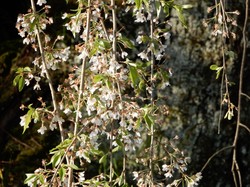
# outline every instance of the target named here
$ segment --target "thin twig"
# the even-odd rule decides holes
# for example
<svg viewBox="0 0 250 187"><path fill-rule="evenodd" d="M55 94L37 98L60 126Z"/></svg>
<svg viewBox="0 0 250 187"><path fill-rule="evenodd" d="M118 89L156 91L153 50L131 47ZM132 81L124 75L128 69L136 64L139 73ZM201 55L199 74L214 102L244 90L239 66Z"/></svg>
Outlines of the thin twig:
<svg viewBox="0 0 250 187"><path fill-rule="evenodd" d="M54 182L56 175L57 177L57 173L59 169L60 168L62 163L63 163L64 159L67 158L67 154L70 150L72 146L75 142L77 139L78 135L80 135L84 128L83 126L81 129L77 134L72 140L72 141L66 149L65 152L56 168L52 177L50 181L49 187L50 186L52 186L53 180Z"/></svg>
<svg viewBox="0 0 250 187"><path fill-rule="evenodd" d="M246 95L248 94L242 93L240 94L246 97L246 98L250 100L250 96Z"/></svg>
<svg viewBox="0 0 250 187"><path fill-rule="evenodd" d="M226 14L224 6L224 2L221 0L220 0L221 10L222 10L223 24L225 28L227 37L228 36L228 32L229 34L228 30L226 16Z"/></svg>
<svg viewBox="0 0 250 187"><path fill-rule="evenodd" d="M75 122L74 123L74 136L76 137L78 132L79 120L79 116L81 105L82 98L84 90L85 78L86 63L87 59L87 55L84 55L82 63L81 73L80 78L80 86L78 96L77 106ZM91 4L91 0L88 0L87 18L86 27L86 38L85 42L86 46L85 45L84 53L87 54L87 44L89 39L90 29L90 24L91 10L90 8ZM68 175L69 175L68 180L68 187L71 187L73 182L73 168L69 168ZM70 158L70 164L74 164L74 158L72 155ZM72 148L73 150L75 146L76 145L72 144Z"/></svg>
<svg viewBox="0 0 250 187"><path fill-rule="evenodd" d="M54 111L54 115L59 115L59 108L57 103L55 90L54 90L51 77L48 70L46 63L45 55L40 35L39 28L37 25L35 29L37 39L38 41L39 48L42 60L43 67L45 71L46 77L48 81L49 86L52 98L53 105ZM59 128L61 137L61 141L65 140L64 139L64 137L63 128L61 124L57 124L59 125ZM34 16L36 16L36 9L35 5L34 0L31 0L32 11L33 11Z"/></svg>
<svg viewBox="0 0 250 187"><path fill-rule="evenodd" d="M153 166L154 152L154 124L151 124L150 135L150 156L149 165L150 171L151 185L149 186L154 186ZM155 92L154 77L154 69L155 61L154 52L151 48L151 81L150 79L151 85L151 105L154 106L154 96ZM154 36L154 23L155 5L155 0L151 0L151 8L150 12L151 16L150 21L150 34L151 42L153 42ZM150 47L152 47L151 45Z"/></svg>
<svg viewBox="0 0 250 187"><path fill-rule="evenodd" d="M211 156L209 158L202 168L200 172L204 172L203 171L207 166L212 159L221 152L228 149L233 148L232 144L231 146L228 146L221 149L217 151Z"/></svg>
<svg viewBox="0 0 250 187"><path fill-rule="evenodd" d="M117 62L117 54L116 56L117 50L117 26L116 11L116 7L115 0L111 0L112 16L112 20L113 24L112 26L113 30L112 47L112 59L113 63ZM109 167L110 167L109 185L112 186L113 172L113 155L112 151L113 139L113 122L111 122L110 143L110 163Z"/></svg>
<svg viewBox="0 0 250 187"><path fill-rule="evenodd" d="M250 1L246 0L245 5L245 17L244 24L242 32L243 48L241 63L240 74L239 81L238 98L238 102L237 111L238 109L237 121L234 139L233 146L234 147L233 152L232 165L231 169L233 176L235 185L238 186L242 187L242 182L241 175L237 160L236 155L236 148L238 140L240 124L241 124L241 101L242 91L243 79L244 69L244 65L246 58L247 40L246 36L246 32L248 16L248 10L249 2ZM236 178L236 171L238 176Z"/></svg>
<svg viewBox="0 0 250 187"><path fill-rule="evenodd" d="M2 128L1 130L5 133L12 139L19 144L25 146L23 147L29 148L33 150L35 150L35 148L23 142L10 134L9 132Z"/></svg>
<svg viewBox="0 0 250 187"><path fill-rule="evenodd" d="M240 126L244 128L250 133L250 128L249 128L245 125L241 123L240 122Z"/></svg>
<svg viewBox="0 0 250 187"><path fill-rule="evenodd" d="M84 91L85 75L85 73L87 57L88 56L84 55L82 63L81 73L80 77L81 76L79 92L78 96L78 100L76 113L75 124L74 131L74 135L76 135L78 130L79 116L80 109L81 105L82 96ZM87 15L86 32L86 39L85 44L87 45L89 39L90 29L90 25L91 9L89 8L87 10ZM88 0L88 7L90 7L91 3L91 0ZM87 46L85 46L85 54L87 54Z"/></svg>

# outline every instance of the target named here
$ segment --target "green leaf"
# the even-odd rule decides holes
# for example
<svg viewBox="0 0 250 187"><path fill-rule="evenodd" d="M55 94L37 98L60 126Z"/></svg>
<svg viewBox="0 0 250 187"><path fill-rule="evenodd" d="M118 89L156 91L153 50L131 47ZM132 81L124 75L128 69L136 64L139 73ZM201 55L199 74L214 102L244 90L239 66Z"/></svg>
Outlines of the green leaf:
<svg viewBox="0 0 250 187"><path fill-rule="evenodd" d="M160 16L161 11L162 7L160 2L159 1L155 1L155 5L157 14L157 18L161 17Z"/></svg>
<svg viewBox="0 0 250 187"><path fill-rule="evenodd" d="M26 173L26 178L24 182L24 184L27 184L31 182L32 181L36 181L38 179L36 174L32 173L30 174L29 172L27 175Z"/></svg>
<svg viewBox="0 0 250 187"><path fill-rule="evenodd" d="M94 76L93 81L94 83L98 83L99 82L105 78L105 76L101 74L98 74Z"/></svg>
<svg viewBox="0 0 250 187"><path fill-rule="evenodd" d="M14 78L13 83L13 84L15 87L18 83L21 76L19 75L18 75Z"/></svg>
<svg viewBox="0 0 250 187"><path fill-rule="evenodd" d="M136 8L136 9L140 9L142 5L142 0L135 0Z"/></svg>
<svg viewBox="0 0 250 187"><path fill-rule="evenodd" d="M152 123L153 125L153 120L150 116L150 115L146 113L144 116L144 119L146 123L147 124L149 129L151 129Z"/></svg>
<svg viewBox="0 0 250 187"><path fill-rule="evenodd" d="M214 64L210 66L210 69L213 70L217 70L218 66Z"/></svg>
<svg viewBox="0 0 250 187"><path fill-rule="evenodd" d="M142 90L143 90L144 87L145 89L145 81L142 79L139 83L139 89Z"/></svg>
<svg viewBox="0 0 250 187"><path fill-rule="evenodd" d="M57 151L52 157L50 163L52 163L52 167L54 168L60 163L61 159L61 158L64 153L60 151Z"/></svg>
<svg viewBox="0 0 250 187"><path fill-rule="evenodd" d="M71 144L72 140L73 139L66 139L54 148L50 150L50 154L54 154L59 150L64 150L65 149Z"/></svg>
<svg viewBox="0 0 250 187"><path fill-rule="evenodd" d="M88 151L84 151L82 157L83 155L83 157L87 162L91 163L90 156Z"/></svg>
<svg viewBox="0 0 250 187"><path fill-rule="evenodd" d="M121 147L123 147L124 146L122 141L120 139L116 139L116 143Z"/></svg>
<svg viewBox="0 0 250 187"><path fill-rule="evenodd" d="M44 184L45 182L44 175L43 174L39 174L38 176L40 184Z"/></svg>
<svg viewBox="0 0 250 187"><path fill-rule="evenodd" d="M134 49L135 48L133 42L132 44L131 40L126 37L122 36L120 39L120 41L123 45L125 48Z"/></svg>
<svg viewBox="0 0 250 187"><path fill-rule="evenodd" d="M178 17L184 27L187 28L187 24L183 14L183 10L181 6L179 5L174 5L173 7L177 12Z"/></svg>
<svg viewBox="0 0 250 187"><path fill-rule="evenodd" d="M25 81L23 77L24 76L20 76L20 78L18 82L18 89L20 93L24 87L25 83Z"/></svg>
<svg viewBox="0 0 250 187"><path fill-rule="evenodd" d="M110 79L105 79L105 83L108 88L111 89L112 87L112 85L110 81L108 80Z"/></svg>
<svg viewBox="0 0 250 187"><path fill-rule="evenodd" d="M116 152L120 150L120 146L118 146L112 149L112 153Z"/></svg>
<svg viewBox="0 0 250 187"><path fill-rule="evenodd" d="M107 154L103 155L99 160L99 163L102 164L106 165L107 161Z"/></svg>
<svg viewBox="0 0 250 187"><path fill-rule="evenodd" d="M22 70L25 72L31 72L31 71L30 67L26 67Z"/></svg>
<svg viewBox="0 0 250 187"><path fill-rule="evenodd" d="M75 170L80 170L78 166L74 164L66 164L68 165L64 165L71 168Z"/></svg>
<svg viewBox="0 0 250 187"><path fill-rule="evenodd" d="M170 7L166 5L165 7L164 5L164 10L163 8L165 15L166 13L166 17L168 17L170 13Z"/></svg>
<svg viewBox="0 0 250 187"><path fill-rule="evenodd" d="M29 125L31 121L31 115L26 114L25 117L25 123L23 127L23 135L28 127L29 129Z"/></svg>
<svg viewBox="0 0 250 187"><path fill-rule="evenodd" d="M59 172L59 176L61 181L65 181L64 180L66 173L66 169L62 167L61 167L58 172Z"/></svg>
<svg viewBox="0 0 250 187"><path fill-rule="evenodd" d="M136 88L138 85L140 81L139 74L140 73L138 73L136 68L132 66L130 66L129 70L130 68L129 76L132 82L133 87Z"/></svg>
<svg viewBox="0 0 250 187"><path fill-rule="evenodd" d="M103 155L103 152L97 149L91 149L90 152L95 155Z"/></svg>
<svg viewBox="0 0 250 187"><path fill-rule="evenodd" d="M16 72L18 74L22 74L24 70L24 68L18 68Z"/></svg>
<svg viewBox="0 0 250 187"><path fill-rule="evenodd" d="M99 41L99 48L101 51L105 49L110 49L111 47L111 45L109 41L107 40L103 40L105 39Z"/></svg>

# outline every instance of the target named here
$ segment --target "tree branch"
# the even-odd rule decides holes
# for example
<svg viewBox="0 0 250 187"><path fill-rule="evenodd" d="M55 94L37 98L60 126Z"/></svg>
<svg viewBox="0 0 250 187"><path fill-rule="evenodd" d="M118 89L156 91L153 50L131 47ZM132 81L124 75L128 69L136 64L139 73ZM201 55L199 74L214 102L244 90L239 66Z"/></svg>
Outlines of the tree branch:
<svg viewBox="0 0 250 187"><path fill-rule="evenodd" d="M221 149L217 151L210 157L209 158L202 168L200 172L204 172L203 171L207 166L212 159L221 152L228 149L233 148L232 144L231 146L228 146Z"/></svg>
<svg viewBox="0 0 250 187"><path fill-rule="evenodd" d="M41 55L43 67L45 71L46 77L48 81L49 86L52 98L53 105L54 111L54 115L59 115L59 108L56 99L56 95L55 91L53 87L52 80L47 67L46 62L44 50L43 48L41 39L39 31L39 27L36 26L35 30L37 39L38 40L39 50ZM61 141L64 141L64 135L62 125L58 123L61 137ZM33 10L34 17L36 13L36 9L35 5L34 0L31 0L32 12Z"/></svg>
<svg viewBox="0 0 250 187"><path fill-rule="evenodd" d="M153 166L154 150L154 124L151 124L150 135L150 156L149 165L150 171L151 185L149 186L154 186ZM151 105L154 106L155 87L154 82L154 69L155 61L154 52L152 49L150 54L151 56L151 73L150 77L151 87ZM155 5L155 0L151 0L150 2L151 6L150 13L151 14L150 21L150 33L151 43L152 41L153 43L154 34L154 29L155 24L154 23ZM152 43L150 44L151 45ZM151 49L151 46L150 47Z"/></svg>
<svg viewBox="0 0 250 187"><path fill-rule="evenodd" d="M250 96L246 95L248 94L242 93L240 94L246 97L246 98L250 100Z"/></svg>
<svg viewBox="0 0 250 187"><path fill-rule="evenodd" d="M74 137L76 138L78 131L79 119L79 115L81 106L81 102L84 90L85 78L86 63L87 59L87 55L86 54L88 54L87 46L89 38L90 30L90 24L91 10L90 5L91 7L91 0L88 0L87 10L87 14L86 31L86 38L85 43L86 45L84 49L83 48L85 55L83 57L82 65L80 79L80 84L78 96L77 105L76 116L74 124ZM68 187L71 187L73 182L73 170L70 166L69 168L68 175ZM71 156L70 159L70 164L74 164L74 156ZM73 142L72 147L73 150L75 146Z"/></svg>
<svg viewBox="0 0 250 187"><path fill-rule="evenodd" d="M250 133L250 129L245 125L241 123L240 122L240 126L244 128Z"/></svg>
<svg viewBox="0 0 250 187"><path fill-rule="evenodd" d="M238 98L238 103L237 110L238 108L237 122L234 139L233 146L234 147L233 152L232 165L231 170L234 178L234 182L237 187L239 183L239 186L242 187L242 182L241 175L237 160L236 155L236 149L239 133L239 128L241 125L241 118L240 120L241 114L241 101L242 91L243 79L244 69L244 65L246 58L247 40L246 36L246 32L248 16L248 8L249 4L248 0L246 0L245 5L245 17L244 24L242 32L243 48L241 64L239 81ZM238 176L236 178L236 171Z"/></svg>

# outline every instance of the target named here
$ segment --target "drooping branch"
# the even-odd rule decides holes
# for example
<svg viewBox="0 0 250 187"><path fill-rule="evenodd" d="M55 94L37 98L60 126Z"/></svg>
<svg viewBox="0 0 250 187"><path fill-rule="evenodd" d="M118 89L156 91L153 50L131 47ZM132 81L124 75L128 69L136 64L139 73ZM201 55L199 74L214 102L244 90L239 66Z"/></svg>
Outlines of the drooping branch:
<svg viewBox="0 0 250 187"><path fill-rule="evenodd" d="M74 132L74 136L76 135L78 130L79 116L79 112L80 112L82 96L84 91L85 75L86 66L87 56L87 47L86 45L83 53L86 55L83 55L82 65L80 79L80 84L78 96L77 106L75 122ZM91 0L88 0L88 6L87 13L86 30L86 38L85 43L87 46L88 42L90 33L90 23L91 11L90 7L91 3Z"/></svg>
<svg viewBox="0 0 250 187"><path fill-rule="evenodd" d="M78 95L77 105L76 116L74 124L74 138L76 138L78 131L80 111L82 99L83 93L84 92L85 76L86 64L88 51L87 48L90 32L90 23L91 11L90 7L91 3L91 0L88 0L87 18L86 25L86 32L85 47L83 53L84 53L82 63L80 78L80 83ZM73 170L70 166L69 168L68 175L68 187L71 187L73 182ZM70 164L74 164L74 158L72 155L70 158ZM72 148L74 148L75 144L72 144Z"/></svg>
<svg viewBox="0 0 250 187"><path fill-rule="evenodd" d="M150 171L151 185L149 186L154 186L153 166L154 150L154 124L151 124L150 135L150 156L149 165ZM151 48L151 54L150 52L151 58L151 71L150 75L151 89L151 103L152 107L154 106L155 88L154 72L155 60L154 52ZM154 47L152 46L154 37L154 23L155 7L155 0L151 0L150 5L151 3L150 12L151 15L150 20L150 32L151 44L150 48Z"/></svg>
<svg viewBox="0 0 250 187"><path fill-rule="evenodd" d="M34 26L37 28L35 28L36 36L38 41L39 49L42 61L42 64L45 71L46 78L47 78L50 90L53 104L54 111L54 115L59 115L59 108L57 103L55 90L54 90L51 77L48 70L46 63L45 55L43 45L42 47L42 42L38 26ZM62 124L58 123L61 137L61 141L64 141L64 136ZM36 9L35 5L34 0L31 0L32 11L35 16L36 13Z"/></svg>
<svg viewBox="0 0 250 187"><path fill-rule="evenodd" d="M226 147L225 147L217 151L211 156L209 158L202 168L200 172L204 172L203 171L214 157L220 153L228 149L230 149L234 147L232 146L228 146Z"/></svg>
<svg viewBox="0 0 250 187"><path fill-rule="evenodd" d="M116 6L115 0L111 0L110 3L111 3L112 13L112 20L113 24L112 27L113 31L112 36L113 34L112 43L112 59L113 63L116 63L117 61L117 35L117 29ZM113 155L112 151L113 139L113 122L111 122L110 137L110 163L109 167L110 171L109 178L109 185L112 186L113 170Z"/></svg>
<svg viewBox="0 0 250 187"><path fill-rule="evenodd" d="M233 146L234 147L233 152L232 165L231 170L233 175L235 186L238 186L242 187L242 182L241 175L237 160L236 153L236 148L238 140L239 135L239 131L241 124L241 108L242 92L243 82L244 70L244 66L246 58L247 40L246 33L248 17L248 12L249 2L250 1L246 0L245 5L245 17L244 24L242 32L243 49L241 63L240 74L239 81L238 96L238 100L237 111L238 109L237 121L234 139ZM237 175L236 177L236 173L237 171Z"/></svg>

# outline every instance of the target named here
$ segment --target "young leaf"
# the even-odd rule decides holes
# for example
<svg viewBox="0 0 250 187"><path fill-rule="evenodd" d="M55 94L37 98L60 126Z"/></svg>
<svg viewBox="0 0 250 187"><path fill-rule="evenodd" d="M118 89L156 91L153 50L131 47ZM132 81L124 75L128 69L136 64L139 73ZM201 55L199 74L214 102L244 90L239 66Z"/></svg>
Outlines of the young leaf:
<svg viewBox="0 0 250 187"><path fill-rule="evenodd" d="M24 182L24 184L29 184L27 183L33 182L37 180L37 175L33 173L29 174L26 174L26 178Z"/></svg>
<svg viewBox="0 0 250 187"><path fill-rule="evenodd" d="M15 87L18 83L21 76L19 75L18 75L14 78L13 83L13 84Z"/></svg>
<svg viewBox="0 0 250 187"><path fill-rule="evenodd" d="M218 66L214 64L210 66L210 69L213 70L217 70Z"/></svg>
<svg viewBox="0 0 250 187"><path fill-rule="evenodd" d="M64 181L65 176L66 172L66 169L64 167L60 167L59 171L57 172L59 172L59 176L61 181Z"/></svg>
<svg viewBox="0 0 250 187"><path fill-rule="evenodd" d="M153 124L153 120L152 119L149 115L149 114L146 113L144 116L144 119L146 123L147 124L149 129L151 129L151 125Z"/></svg>
<svg viewBox="0 0 250 187"><path fill-rule="evenodd" d="M118 147L113 148L112 153L116 152L120 150L120 146L116 146Z"/></svg>
<svg viewBox="0 0 250 187"><path fill-rule="evenodd" d="M106 154L102 156L99 161L100 165L101 163L105 165L106 165L107 161L107 155Z"/></svg>
<svg viewBox="0 0 250 187"><path fill-rule="evenodd" d="M40 184L44 184L45 182L44 175L40 174L38 175L39 181Z"/></svg>
<svg viewBox="0 0 250 187"><path fill-rule="evenodd" d="M135 48L133 42L132 44L131 40L126 37L122 36L120 39L120 43L122 43L125 48L127 48L131 49Z"/></svg>
<svg viewBox="0 0 250 187"><path fill-rule="evenodd" d="M136 68L132 66L130 66L129 70L130 68L129 76L132 82L134 88L136 88L138 85L140 80L139 77L139 73L138 73Z"/></svg>
<svg viewBox="0 0 250 187"><path fill-rule="evenodd" d="M31 114L28 114L28 112L25 116L25 122L23 128L23 134L25 132L28 127L29 129L29 125L31 121Z"/></svg>
<svg viewBox="0 0 250 187"><path fill-rule="evenodd" d="M64 166L70 167L75 170L80 170L78 166L74 164L68 164Z"/></svg>
<svg viewBox="0 0 250 187"><path fill-rule="evenodd" d="M54 168L60 163L62 155L63 152L59 151L57 151L52 157L50 163L52 163L52 167Z"/></svg>
<svg viewBox="0 0 250 187"><path fill-rule="evenodd" d="M174 5L173 7L177 12L178 17L184 27L187 28L187 24L185 19L183 13L182 7L179 5Z"/></svg>
<svg viewBox="0 0 250 187"><path fill-rule="evenodd" d="M18 82L18 89L20 93L24 87L25 83L23 76L21 76Z"/></svg>
<svg viewBox="0 0 250 187"><path fill-rule="evenodd" d="M135 0L136 8L136 9L140 9L142 5L142 0Z"/></svg>
<svg viewBox="0 0 250 187"><path fill-rule="evenodd" d="M104 75L100 74L98 74L94 76L93 81L94 83L98 83L99 82L105 78Z"/></svg>
<svg viewBox="0 0 250 187"><path fill-rule="evenodd" d="M26 67L22 70L25 72L31 72L31 71L30 67Z"/></svg>

